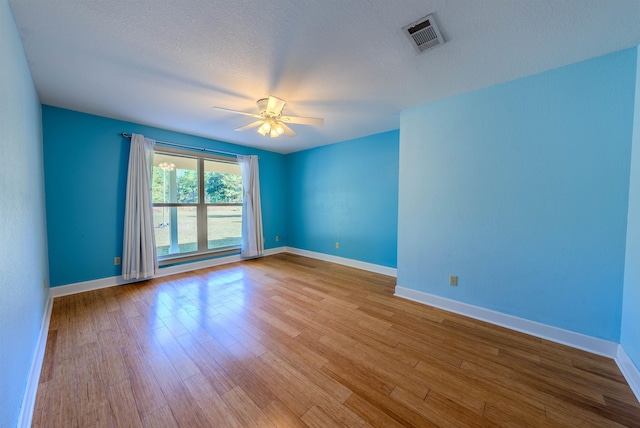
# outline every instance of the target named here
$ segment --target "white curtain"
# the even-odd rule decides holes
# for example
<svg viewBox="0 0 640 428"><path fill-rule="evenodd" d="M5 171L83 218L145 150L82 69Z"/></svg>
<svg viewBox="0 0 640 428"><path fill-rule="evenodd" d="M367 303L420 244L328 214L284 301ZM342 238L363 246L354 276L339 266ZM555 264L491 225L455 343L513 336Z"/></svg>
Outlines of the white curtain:
<svg viewBox="0 0 640 428"><path fill-rule="evenodd" d="M157 274L158 270L150 186L151 177L154 140L146 139L141 134L133 134L131 139L126 196L122 271L123 279L129 280L149 278Z"/></svg>
<svg viewBox="0 0 640 428"><path fill-rule="evenodd" d="M246 156L238 155L238 163L240 164L244 191L243 199L242 222L242 233L241 256L245 258L257 257L262 255L264 251L264 244L260 196L258 156Z"/></svg>

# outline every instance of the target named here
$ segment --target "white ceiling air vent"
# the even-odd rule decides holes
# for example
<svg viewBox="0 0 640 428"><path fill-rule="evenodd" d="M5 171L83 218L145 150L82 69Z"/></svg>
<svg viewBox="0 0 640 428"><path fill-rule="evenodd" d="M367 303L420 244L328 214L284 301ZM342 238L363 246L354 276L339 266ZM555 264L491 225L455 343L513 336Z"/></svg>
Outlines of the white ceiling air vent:
<svg viewBox="0 0 640 428"><path fill-rule="evenodd" d="M445 43L445 41L440 32L437 26L433 15L429 15L425 17L403 28L403 29L411 41L413 46L417 49L418 53L420 53Z"/></svg>

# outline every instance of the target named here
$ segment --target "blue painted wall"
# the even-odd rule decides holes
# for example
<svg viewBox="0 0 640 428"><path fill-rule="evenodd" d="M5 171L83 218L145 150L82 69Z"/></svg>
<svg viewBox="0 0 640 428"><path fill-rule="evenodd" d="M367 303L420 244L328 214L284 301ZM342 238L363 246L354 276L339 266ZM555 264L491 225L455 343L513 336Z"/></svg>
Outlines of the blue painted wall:
<svg viewBox="0 0 640 428"><path fill-rule="evenodd" d="M259 156L265 249L283 245L275 240L275 235L284 235L286 226L285 203L285 159L283 155L140 125L43 105L42 116L44 140L44 159L51 286L57 286L121 275L121 266L113 266L113 258L122 254L123 226L127 172L130 140L119 135L123 132L142 134L150 138L198 147L217 149L242 154L255 154Z"/></svg>
<svg viewBox="0 0 640 428"><path fill-rule="evenodd" d="M620 343L640 371L640 56L636 70L635 107L634 115L629 198L629 205L627 225L626 254L623 301L622 308L621 336Z"/></svg>
<svg viewBox="0 0 640 428"><path fill-rule="evenodd" d="M41 109L11 10L6 0L0 0L0 123L0 151L3 161L0 173L0 427L12 427L17 425L24 393L38 341L48 294L47 278L48 274L42 148Z"/></svg>
<svg viewBox="0 0 640 428"><path fill-rule="evenodd" d="M631 49L406 110L401 114L398 261L398 285L593 336L618 342L620 333L632 129L636 72L636 49ZM459 275L459 287L448 286L448 276Z"/></svg>
<svg viewBox="0 0 640 428"><path fill-rule="evenodd" d="M287 177L288 213L287 246L390 267L396 267L398 208L398 155L399 131L395 130L287 155ZM340 242L340 249L335 248L335 242Z"/></svg>

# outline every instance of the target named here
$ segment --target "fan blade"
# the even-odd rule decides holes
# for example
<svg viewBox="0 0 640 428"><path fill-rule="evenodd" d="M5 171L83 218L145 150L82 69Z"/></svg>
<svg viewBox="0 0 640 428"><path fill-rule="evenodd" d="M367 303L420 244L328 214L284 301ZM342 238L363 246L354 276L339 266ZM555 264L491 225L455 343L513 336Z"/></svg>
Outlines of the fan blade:
<svg viewBox="0 0 640 428"><path fill-rule="evenodd" d="M239 114L256 118L262 119L262 116L256 114L243 112L224 108L218 107L212 107L213 110L217 110L236 114Z"/></svg>
<svg viewBox="0 0 640 428"><path fill-rule="evenodd" d="M245 131L259 126L263 124L264 121L262 120L258 120L260 121L256 121L249 124L235 129L235 131Z"/></svg>
<svg viewBox="0 0 640 428"><path fill-rule="evenodd" d="M266 111L274 116L279 116L281 113L286 103L285 101L276 97L270 96L269 97L269 98L267 106Z"/></svg>
<svg viewBox="0 0 640 428"><path fill-rule="evenodd" d="M280 122L280 124L282 127L284 131L284 135L285 135L288 137L293 137L297 135L291 128L284 123Z"/></svg>
<svg viewBox="0 0 640 428"><path fill-rule="evenodd" d="M324 119L320 118L307 117L287 116L282 116L278 119L291 124L312 125L319 126L323 126L324 122Z"/></svg>

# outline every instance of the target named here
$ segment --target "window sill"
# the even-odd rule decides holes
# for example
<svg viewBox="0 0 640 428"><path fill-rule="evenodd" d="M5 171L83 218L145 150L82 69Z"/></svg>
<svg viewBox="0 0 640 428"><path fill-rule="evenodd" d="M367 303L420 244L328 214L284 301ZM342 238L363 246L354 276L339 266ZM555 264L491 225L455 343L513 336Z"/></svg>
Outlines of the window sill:
<svg viewBox="0 0 640 428"><path fill-rule="evenodd" d="M197 261L214 258L231 255L238 254L240 253L240 246L231 246L210 250L205 252L193 253L175 254L158 257L158 264L160 268L164 267Z"/></svg>

